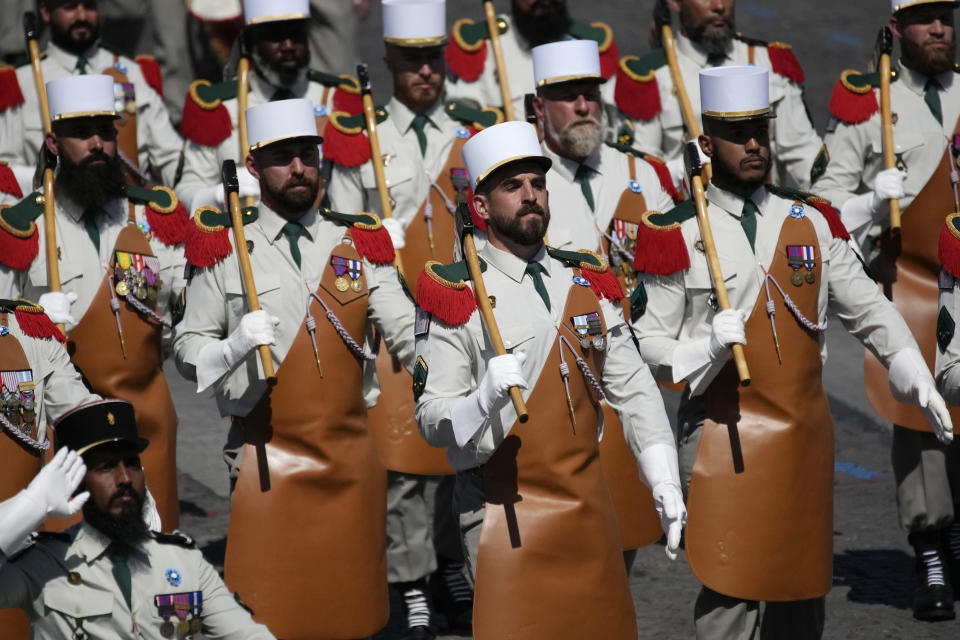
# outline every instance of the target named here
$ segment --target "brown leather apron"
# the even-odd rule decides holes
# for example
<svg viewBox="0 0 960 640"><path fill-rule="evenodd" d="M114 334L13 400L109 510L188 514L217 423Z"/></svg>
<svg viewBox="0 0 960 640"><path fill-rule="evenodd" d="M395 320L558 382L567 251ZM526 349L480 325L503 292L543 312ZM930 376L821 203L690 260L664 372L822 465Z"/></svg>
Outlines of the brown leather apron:
<svg viewBox="0 0 960 640"><path fill-rule="evenodd" d="M763 601L790 601L821 597L830 590L832 569L832 524L833 434L831 416L822 386L820 349L815 335L806 330L785 306L774 285L770 285L783 363L778 361L762 287L746 326L746 358L753 378L749 387L740 387L733 361L728 362L706 392L706 415L694 465L687 504L686 552L691 569L698 580L709 588L730 597ZM770 271L808 320L817 321L821 274L820 249L812 221L788 217L783 224ZM791 285L786 245L811 245L817 253L814 284Z"/></svg>
<svg viewBox="0 0 960 640"><path fill-rule="evenodd" d="M225 562L225 582L254 610L256 619L284 640L319 640L348 639L369 636L383 627L388 618L385 545L386 475L369 432L362 392L362 367L326 317L323 307L312 299L309 310L316 321L316 341L324 376L320 378L308 330L304 323L277 372L277 384L268 390L245 420L246 438L242 463L234 493ZM368 295L363 274L359 279L364 285L360 292L336 290L334 270L326 269L317 293L340 319L345 329L361 344L367 323ZM330 255L361 260L352 244L338 244Z"/></svg>
<svg viewBox="0 0 960 640"><path fill-rule="evenodd" d="M118 111L119 118L116 123L118 133L117 142L118 151L135 167L139 168L139 149L137 133L137 106L134 86L126 74L115 66L119 62L119 58L115 56L113 65L100 72L113 78L115 83L123 88L124 92L123 105ZM128 183L140 185L143 180L123 161L125 175Z"/></svg>
<svg viewBox="0 0 960 640"><path fill-rule="evenodd" d="M446 458L445 449L429 446L420 434L414 415L415 402L412 391L412 377L382 345L376 361L381 394L378 404L369 411L370 428L375 438L381 458L388 469L405 473L427 475L451 475L453 471ZM427 260L437 260L445 264L453 261L453 249L456 236L454 215L449 213L443 197L431 185L427 196L432 206L432 235L434 246L430 246L427 221L425 216L426 200L405 231L405 247L399 251L404 268L403 276L411 293L415 298L417 278ZM457 197L450 176L451 169L464 167L461 152L466 139L457 138L452 146L447 162L435 182L453 202Z"/></svg>
<svg viewBox="0 0 960 640"><path fill-rule="evenodd" d="M41 469L40 455L17 441L4 429L0 428L0 458L3 462L4 469L0 481L0 501L6 500L25 488ZM30 370L31 366L17 338L12 333L0 337L0 371L8 372ZM3 631L3 637L12 640L26 640L29 636L29 621L25 613L19 609L0 609L0 627ZM0 325L7 326L7 314L0 314ZM7 416L15 426L21 426L16 416ZM39 414L40 398L35 398L36 413ZM30 435L36 437L35 428Z"/></svg>
<svg viewBox="0 0 960 640"><path fill-rule="evenodd" d="M896 281L892 286L892 300L907 323L916 340L930 370L934 369L936 353L936 331L938 308L938 278L940 266L937 254L939 234L947 214L953 212L954 204L950 167L954 161L949 143L936 170L903 214L903 224L901 228L901 253L896 259ZM865 353L864 372L867 395L875 411L885 419L897 425L920 431L933 432L918 406L896 402L890 391L887 370L867 349ZM960 408L948 407L954 424L960 424ZM954 133L960 133L960 120L954 127Z"/></svg>
<svg viewBox="0 0 960 640"><path fill-rule="evenodd" d="M161 342L162 326L154 321L142 316L128 303L120 299L120 317L126 348L126 358L123 357L115 316L111 308L111 283L105 274L96 294L80 322L70 333L67 348L72 360L85 376L95 392L103 396L125 399L133 404L139 433L151 442L141 455L149 488L156 501L164 530L171 531L178 527L179 520L176 456L177 416L164 373ZM119 251L148 256L154 255L146 238L133 222L133 207L131 203L129 219L116 240L114 254ZM152 308L153 302L146 299L140 302Z"/></svg>
<svg viewBox="0 0 960 640"><path fill-rule="evenodd" d="M559 338L553 346L527 404L530 420L525 424L515 423L507 437L482 469L486 505L480 538L474 602L474 637L478 640L556 640L594 638L609 640L635 640L637 636L635 613L623 561L615 511L599 461L596 405L570 351L564 347L564 356L571 372L569 384L576 417L576 428L571 425L566 406L564 386L559 371ZM601 355L582 350L570 323L570 316L600 311L597 300L590 288L572 285L566 304L562 334L591 363L593 371L600 371Z"/></svg>

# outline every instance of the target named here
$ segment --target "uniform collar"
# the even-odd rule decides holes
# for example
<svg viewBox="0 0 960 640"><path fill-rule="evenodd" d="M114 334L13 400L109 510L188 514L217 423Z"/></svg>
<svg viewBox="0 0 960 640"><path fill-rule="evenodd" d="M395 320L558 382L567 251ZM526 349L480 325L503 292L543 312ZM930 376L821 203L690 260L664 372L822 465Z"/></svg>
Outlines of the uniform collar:
<svg viewBox="0 0 960 640"><path fill-rule="evenodd" d="M254 71L249 74L250 83L250 87L254 92L263 97L266 101L270 101L278 90L282 88L289 89L295 98L302 98L306 97L309 84L307 76L307 69L304 67L293 86L287 87L278 87L269 82L259 73Z"/></svg>
<svg viewBox="0 0 960 640"><path fill-rule="evenodd" d="M541 145L544 156L550 158L553 162L551 170L556 172L568 182L572 184L575 180L576 173L581 163L559 155L553 152L544 141ZM600 146L594 153L587 157L582 164L586 165L596 173L601 174L601 152L603 148L603 142Z"/></svg>
<svg viewBox="0 0 960 640"><path fill-rule="evenodd" d="M496 248L488 240L479 252L486 261L510 278L519 283L523 279L528 262L511 253ZM544 269L544 273L549 277L551 261L544 246L541 247L531 261L540 263Z"/></svg>
<svg viewBox="0 0 960 640"><path fill-rule="evenodd" d="M71 53L59 47L51 41L48 44L45 51L46 56L54 61L65 69L72 73L76 68L79 56ZM101 49L98 43L95 43L84 53L86 60L92 64L96 56L100 53ZM95 69L88 69L88 73L96 73Z"/></svg>
<svg viewBox="0 0 960 640"><path fill-rule="evenodd" d="M675 35L676 46L679 53L695 62L698 67L703 68L708 67L708 56L705 50L698 44L694 42L687 37L678 32ZM725 52L725 57L729 59L733 51L734 42L732 38Z"/></svg>
<svg viewBox="0 0 960 640"><path fill-rule="evenodd" d="M922 97L924 94L926 84L930 77L903 65L902 59L899 64L900 79L906 87L916 94ZM948 70L935 76L934 77L943 89L947 89L952 84L954 73L952 70Z"/></svg>
<svg viewBox="0 0 960 640"><path fill-rule="evenodd" d="M92 564L104 554L111 543L110 539L87 523L82 521L77 527L77 532L68 550L67 557L74 555L82 557L88 565ZM146 555L141 543L133 546L132 550L135 555L143 557Z"/></svg>
<svg viewBox="0 0 960 640"><path fill-rule="evenodd" d="M735 217L739 219L742 214L745 200L739 196L717 187L712 183L706 188L706 196L709 203L717 206ZM769 195L764 184L757 188L750 197L750 198L758 208L758 212L761 216Z"/></svg>
<svg viewBox="0 0 960 640"><path fill-rule="evenodd" d="M272 210L261 202L258 206L258 222L271 245L281 236L283 228L287 220ZM316 208L312 208L297 221L304 227L306 236L312 241L316 238L319 230L319 216Z"/></svg>
<svg viewBox="0 0 960 640"><path fill-rule="evenodd" d="M55 195L57 205L69 218L78 223L80 223L87 208L74 201L68 196L62 192ZM105 212L110 220L120 220L126 217L128 202L125 198L121 197L110 200L101 207L101 211Z"/></svg>
<svg viewBox="0 0 960 640"><path fill-rule="evenodd" d="M390 118L394 123L398 131L403 135L407 134L410 131L413 120L416 115L412 110L401 102L395 97L391 97L387 109ZM439 130L439 119L444 111L442 104L442 100L438 99L431 107L424 112L428 120L428 124L434 128Z"/></svg>

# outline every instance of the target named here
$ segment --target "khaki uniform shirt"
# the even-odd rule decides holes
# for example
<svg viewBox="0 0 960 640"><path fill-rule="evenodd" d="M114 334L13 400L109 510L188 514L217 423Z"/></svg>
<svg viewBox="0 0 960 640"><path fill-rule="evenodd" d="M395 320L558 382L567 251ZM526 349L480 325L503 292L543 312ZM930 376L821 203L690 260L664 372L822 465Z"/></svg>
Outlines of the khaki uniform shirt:
<svg viewBox="0 0 960 640"><path fill-rule="evenodd" d="M898 80L891 83L891 110L897 116L893 125L893 137L898 165L907 173L903 185L906 196L900 200L901 209L905 210L936 170L960 116L960 77L951 70L936 76L942 87L940 94L943 123L937 121L924 100L924 89L928 77L901 65ZM847 199L856 194L872 190L877 173L884 170L881 116L879 110L867 120L858 124L848 124L831 117L825 140L831 158L825 173L816 183L817 192L832 201L838 211ZM884 216L881 224L873 225L864 233L863 244L868 247L888 223L889 216ZM943 214L949 213L952 203L943 202ZM903 224L910 224L908 215ZM879 104L879 89L875 92Z"/></svg>
<svg viewBox="0 0 960 640"><path fill-rule="evenodd" d="M771 106L777 117L771 120L771 153L774 163L772 178L774 183L807 187L810 183L810 169L823 144L807 114L803 93L803 87L783 76L772 71L766 47L756 46L754 50L754 64L769 70L770 89L769 96ZM635 121L635 144L638 148L670 160L682 157L685 132L682 111L674 90L669 64L655 70L662 108L661 112L649 121ZM708 67L707 55L700 46L678 32L675 37L678 62L692 109L699 116L701 109L700 99L699 72ZM736 39L729 45L726 58L720 66L748 65L748 44Z"/></svg>
<svg viewBox="0 0 960 640"><path fill-rule="evenodd" d="M230 116L233 129L229 136L215 148L199 144L189 139L185 141L183 170L181 179L176 186L177 195L189 207L193 196L198 189L221 183L221 169L224 160L231 159L237 163L238 170L244 166L240 157L239 144L238 103L236 98L222 101ZM290 88L294 98L305 98L310 100L320 112L332 113L334 88L330 88L327 97L327 103L323 101L325 86L319 83L309 81L305 73L296 84ZM247 108L270 102L278 90L255 72L251 72Z"/></svg>
<svg viewBox="0 0 960 640"><path fill-rule="evenodd" d="M948 404L956 406L960 404L960 358L960 332L955 332L946 349L937 348L936 353L935 373L938 389ZM960 317L960 280L956 279L942 268L940 272L939 307L949 313L954 322Z"/></svg>
<svg viewBox="0 0 960 640"><path fill-rule="evenodd" d="M543 154L554 162L547 174L547 184L551 205L551 219L547 234L550 246L566 250L575 250L586 247L595 250L601 247L602 234L607 233L615 211L623 192L629 188L630 179L628 155L603 143L597 152L587 158L584 163L593 170L588 178L595 205L594 211L590 209L579 183L574 179L579 166L577 162L560 156L542 144ZM664 190L654 169L644 160L635 158L636 177L649 210L668 211L674 207L673 200Z"/></svg>
<svg viewBox="0 0 960 640"><path fill-rule="evenodd" d="M137 109L137 139L139 147L139 168L146 174L154 173L166 185L173 185L180 160L182 140L172 124L162 98L145 80L138 63L121 55L117 61L134 87ZM12 166L36 167L44 136L42 118L31 66L27 65L17 68L16 73L25 102L0 113L0 158ZM78 57L50 43L41 64L45 82L80 73L76 69ZM98 74L114 66L116 55L96 45L88 54L87 74ZM121 104L117 110L124 112Z"/></svg>
<svg viewBox="0 0 960 640"><path fill-rule="evenodd" d="M113 564L106 551L110 540L86 523L80 523L61 535L43 535L27 550L9 559L0 554L0 608L22 608L31 620L31 637L38 640L75 638L78 631L98 640L120 639L163 640L160 627L164 622L154 602L154 596L199 591L203 594L201 618L203 638L266 640L275 638L264 625L255 623L248 612L240 606L213 567L203 557L199 550L151 537L138 545L128 558L131 575L131 606L127 604L112 572ZM180 579L168 579L167 572L173 569ZM179 619L173 614L172 620L175 625Z"/></svg>
<svg viewBox="0 0 960 640"><path fill-rule="evenodd" d="M421 432L431 445L446 447L448 459L456 470L470 469L485 463L508 435L517 418L512 403L506 402L499 411L493 411L474 437L462 449L456 446L451 420L452 409L465 397L477 389L486 371L488 360L496 356L477 311L462 326L452 326L424 317L417 324L417 355L427 363L429 374L415 411ZM488 294L497 298L494 313L507 351L524 357L520 367L531 388L521 391L525 400L529 398L556 340L573 275L572 270L540 249L534 259L545 268L541 273L552 306L548 311L535 289L532 278L525 275L526 261L486 243L479 252L489 266L483 275ZM620 415L626 439L635 454L655 443L675 445L659 391L636 348L618 307L603 298L600 303L607 329L608 348L600 377L608 402ZM564 353L573 376L580 375L570 353ZM598 418L602 429L602 412L598 410ZM566 401L560 397L555 400L562 405Z"/></svg>
<svg viewBox="0 0 960 640"><path fill-rule="evenodd" d="M393 97L386 107L389 117L377 127L381 151L384 158L384 172L393 206L393 214L405 227L409 225L426 199L432 183L439 175L445 166L458 131L466 132L463 125L447 115L442 101L437 101L425 114L429 120L424 129L427 142L425 154L421 154L416 132L411 126L415 113ZM336 164L327 190L333 210L347 213L370 212L382 215L378 190L372 165L370 161L355 167L344 167ZM438 210L433 215L447 215Z"/></svg>
<svg viewBox="0 0 960 640"><path fill-rule="evenodd" d="M306 234L300 237L301 265L298 269L290 253L290 245L282 230L285 219L261 204L258 220L245 226L246 240L254 245L250 257L261 308L281 321L275 328L276 344L269 347L278 370L304 322L310 292L316 292L325 270L330 268L330 251L344 239L345 229L312 210L300 219ZM200 350L208 343L226 338L235 330L248 309L238 262L235 252L215 266L194 271L187 289L187 304L183 321L178 325L174 348L178 368L186 378L196 380L195 367ZM397 356L408 369L412 369L414 344L414 306L402 290L393 265L374 266L364 259L362 263L369 294L368 318L384 340L389 351ZM261 363L255 348L214 387L221 415L245 416L252 410L266 389ZM375 404L379 391L375 376L375 363L368 362L364 369L365 382L363 391L368 406ZM318 324L329 321L324 315L314 316Z"/></svg>
<svg viewBox="0 0 960 640"><path fill-rule="evenodd" d="M848 243L832 237L827 221L813 207L805 206L808 216L814 223L820 247L817 258L822 262L817 318L808 318L813 322L826 323L828 309L834 312L848 331L863 343L887 366L899 350L917 345L902 317L868 276ZM638 280L645 284L648 300L645 313L635 323L642 354L658 378L675 379L672 367L674 349L680 343L709 337L715 312L708 301L713 295L713 286L705 254L695 248L701 233L695 216L680 224L691 268L668 275L638 274ZM751 314L758 296L764 296L763 270L773 262L783 221L788 217L793 201L776 196L761 186L751 197L759 210L754 253L740 223L744 200L711 184L706 191L711 226L732 308ZM703 375L690 375L693 394L704 390L696 388ZM827 357L825 333L818 335L823 360ZM794 318L777 314L777 322L796 322ZM789 282L780 284L788 294L792 286ZM771 296L779 295L771 283Z"/></svg>

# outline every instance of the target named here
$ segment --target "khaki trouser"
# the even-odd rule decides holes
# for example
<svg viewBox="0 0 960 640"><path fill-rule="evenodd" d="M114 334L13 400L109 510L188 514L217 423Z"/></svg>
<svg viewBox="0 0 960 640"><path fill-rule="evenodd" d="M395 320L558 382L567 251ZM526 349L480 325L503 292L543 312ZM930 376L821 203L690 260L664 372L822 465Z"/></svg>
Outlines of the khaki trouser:
<svg viewBox="0 0 960 640"><path fill-rule="evenodd" d="M918 431L894 425L891 459L897 486L897 503L901 527L910 533L940 530L949 526L954 520L955 506L960 500L960 446L955 442L949 446L940 443L932 433Z"/></svg>
<svg viewBox="0 0 960 640"><path fill-rule="evenodd" d="M388 471L386 528L388 583L416 581L426 577L436 569L437 565L434 547L431 511L427 498L428 485L437 483L430 477Z"/></svg>
<svg viewBox="0 0 960 640"><path fill-rule="evenodd" d="M475 582L480 538L484 514L485 504L481 471L477 468L457 473L454 487L452 505L457 518L464 558L471 577Z"/></svg>

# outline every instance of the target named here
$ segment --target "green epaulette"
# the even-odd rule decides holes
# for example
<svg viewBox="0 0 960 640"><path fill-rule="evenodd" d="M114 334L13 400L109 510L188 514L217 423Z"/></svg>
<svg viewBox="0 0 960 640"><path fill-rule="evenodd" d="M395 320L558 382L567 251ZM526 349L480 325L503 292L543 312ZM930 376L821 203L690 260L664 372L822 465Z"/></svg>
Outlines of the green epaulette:
<svg viewBox="0 0 960 640"><path fill-rule="evenodd" d="M608 268L607 262L599 255L591 251L583 249L576 251L561 250L548 246L546 248L548 255L555 259L565 263L568 267L583 268L585 267L595 271L602 271Z"/></svg>
<svg viewBox="0 0 960 640"><path fill-rule="evenodd" d="M189 92L189 96L197 105L206 110L212 110L217 108L223 101L232 99L237 97L238 85L236 78L229 78L216 83L201 79L196 80L190 85Z"/></svg>
<svg viewBox="0 0 960 640"><path fill-rule="evenodd" d="M196 542L190 537L178 530L171 534L167 534L154 531L150 531L150 536L160 544L171 544L190 549L196 549Z"/></svg>
<svg viewBox="0 0 960 640"><path fill-rule="evenodd" d="M480 48L485 40L489 39L490 33L487 24L485 20L476 21L464 18L456 21L453 27L452 32L453 43L461 49L468 52L475 51ZM505 20L498 19L498 31L501 36L508 31L508 26Z"/></svg>
<svg viewBox="0 0 960 640"><path fill-rule="evenodd" d="M336 111L329 117L329 124L333 125L336 130L344 135L353 136L358 135L366 131L366 121L364 113L350 114L346 112ZM376 107L375 112L377 125L387 120L389 115L384 107Z"/></svg>
<svg viewBox="0 0 960 640"><path fill-rule="evenodd" d="M474 292L468 285L471 280L466 262L462 261L445 265L435 261L428 261L418 278L416 302L417 306L449 326L458 326L467 322L477 308ZM486 272L487 264L479 258L480 272Z"/></svg>
<svg viewBox="0 0 960 640"><path fill-rule="evenodd" d="M642 219L645 225L649 228L656 231L672 229L689 219L696 217L696 205L693 199L687 199L682 202L672 209L664 213L655 211L649 211L642 215Z"/></svg>
<svg viewBox="0 0 960 640"><path fill-rule="evenodd" d="M342 213L333 211L327 208L319 209L320 216L332 220L342 225L354 227L365 230L376 230L380 228L382 224L381 219L375 214L364 212L353 214Z"/></svg>
<svg viewBox="0 0 960 640"><path fill-rule="evenodd" d="M649 82L654 79L654 72L658 69L664 67L668 63L665 50L661 48L650 51L641 57L635 56L624 56L620 61L620 66L630 79L642 83Z"/></svg>
<svg viewBox="0 0 960 640"><path fill-rule="evenodd" d="M43 194L38 191L28 195L14 205L0 208L0 228L10 233L12 229L13 235L31 234L36 230L31 224L44 213Z"/></svg>
<svg viewBox="0 0 960 640"><path fill-rule="evenodd" d="M445 110L448 115L455 120L478 131L498 124L504 122L504 116L502 111L494 107L487 107L479 109L473 108L457 101L449 101L445 103Z"/></svg>
<svg viewBox="0 0 960 640"><path fill-rule="evenodd" d="M335 75L313 69L307 71L307 77L310 81L321 84L327 87L335 87L340 88L350 93L356 94L360 94L360 86L358 80L354 77L346 74L342 75Z"/></svg>
<svg viewBox="0 0 960 640"><path fill-rule="evenodd" d="M746 36L742 32L738 32L734 34L734 38L740 41L749 46L762 47L767 47L769 43L768 41Z"/></svg>
<svg viewBox="0 0 960 640"><path fill-rule="evenodd" d="M199 209L193 214L193 224L188 226L184 246L185 257L191 266L199 268L211 267L221 262L232 253L233 249L228 230L233 224L229 212L224 212L214 207L207 206ZM245 226L258 219L258 210L255 206L242 209L242 218Z"/></svg>

